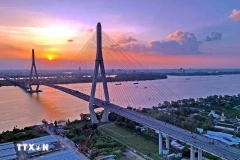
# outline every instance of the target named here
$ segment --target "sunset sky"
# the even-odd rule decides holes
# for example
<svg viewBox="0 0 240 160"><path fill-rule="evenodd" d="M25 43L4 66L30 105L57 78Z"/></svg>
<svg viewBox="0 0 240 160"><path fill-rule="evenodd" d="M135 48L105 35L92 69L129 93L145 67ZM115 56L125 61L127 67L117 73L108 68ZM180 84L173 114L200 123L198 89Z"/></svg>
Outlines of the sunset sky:
<svg viewBox="0 0 240 160"><path fill-rule="evenodd" d="M74 61L80 67L85 56L77 55L84 45L94 33L97 22L101 22L105 33L119 44L111 47L107 50L113 54L117 54L119 50L123 50L137 61L147 68L240 68L240 0L193 0L176 1L158 0L86 0L40 0L36 1L28 0L1 0L0 3L0 69L25 69L29 62L31 54L31 49L35 48L36 56L41 64L41 68L49 68L56 69L69 67L69 62ZM113 59L109 58L113 61L109 67L114 64Z"/></svg>

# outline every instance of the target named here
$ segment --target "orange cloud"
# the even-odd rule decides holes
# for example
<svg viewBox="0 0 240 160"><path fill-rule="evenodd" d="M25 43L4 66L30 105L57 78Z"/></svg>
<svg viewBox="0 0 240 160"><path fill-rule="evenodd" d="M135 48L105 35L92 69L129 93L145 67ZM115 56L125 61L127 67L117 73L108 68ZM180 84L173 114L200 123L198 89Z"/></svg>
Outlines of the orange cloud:
<svg viewBox="0 0 240 160"><path fill-rule="evenodd" d="M21 58L25 58L24 53L26 50L25 48L18 46L10 44L2 43L0 43L0 54L1 52L0 56L1 54L0 58L17 58L15 57Z"/></svg>
<svg viewBox="0 0 240 160"><path fill-rule="evenodd" d="M240 10L235 9L233 10L232 11L232 12L230 16L228 17L231 19L236 21L240 21Z"/></svg>
<svg viewBox="0 0 240 160"><path fill-rule="evenodd" d="M166 37L172 40L179 41L183 41L191 39L192 40L196 41L196 38L194 34L192 34L194 33L184 32L178 30L173 33L167 36L169 37Z"/></svg>
<svg viewBox="0 0 240 160"><path fill-rule="evenodd" d="M201 53L199 49L199 45L203 42L198 41L194 34L187 32L177 31L169 35L167 40L158 41L158 40L148 42L148 44L147 45L141 44L128 44L120 46L113 46L112 48L114 51L123 50L132 52L149 53L149 52L154 53L160 55L172 55L177 54L181 55L188 54L192 54Z"/></svg>

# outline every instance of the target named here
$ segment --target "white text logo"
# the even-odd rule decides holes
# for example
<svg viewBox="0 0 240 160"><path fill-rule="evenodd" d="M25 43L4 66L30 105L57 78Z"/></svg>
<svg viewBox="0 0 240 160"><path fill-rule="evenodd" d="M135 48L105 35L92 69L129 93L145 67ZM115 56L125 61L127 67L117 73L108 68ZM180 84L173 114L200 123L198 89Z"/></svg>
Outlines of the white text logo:
<svg viewBox="0 0 240 160"><path fill-rule="evenodd" d="M26 151L48 151L49 149L49 145L47 144L17 144L17 147L18 151L23 151L21 150Z"/></svg>

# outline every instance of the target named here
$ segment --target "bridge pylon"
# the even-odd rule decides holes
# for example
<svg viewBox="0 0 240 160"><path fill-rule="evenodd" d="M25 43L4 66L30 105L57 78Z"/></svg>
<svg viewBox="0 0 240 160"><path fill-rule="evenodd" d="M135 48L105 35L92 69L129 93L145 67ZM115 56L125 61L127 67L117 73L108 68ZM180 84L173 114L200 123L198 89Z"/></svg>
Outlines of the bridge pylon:
<svg viewBox="0 0 240 160"><path fill-rule="evenodd" d="M32 59L31 70L28 83L27 82L27 87L29 88L28 92L31 93L37 93L42 91L40 90L39 89L40 83L39 81L37 69L35 61L35 56L34 49L32 49ZM32 87L33 84L36 85L36 89L34 90ZM35 74L35 80L33 81L34 76L33 75L33 71Z"/></svg>
<svg viewBox="0 0 240 160"><path fill-rule="evenodd" d="M103 58L102 51L102 32L101 25L100 21L97 25L96 29L97 31L96 37L97 41L96 59L95 62L94 73L93 78L91 92L89 103L89 107L91 118L92 123L97 123L99 122L94 111L95 108L94 107L95 96L97 81L98 74L99 68L100 67L101 76L103 85L104 92L105 98L105 103L110 103L108 88L107 83L105 71ZM108 116L109 112L108 108L105 108L104 111L101 122L107 122L108 120Z"/></svg>

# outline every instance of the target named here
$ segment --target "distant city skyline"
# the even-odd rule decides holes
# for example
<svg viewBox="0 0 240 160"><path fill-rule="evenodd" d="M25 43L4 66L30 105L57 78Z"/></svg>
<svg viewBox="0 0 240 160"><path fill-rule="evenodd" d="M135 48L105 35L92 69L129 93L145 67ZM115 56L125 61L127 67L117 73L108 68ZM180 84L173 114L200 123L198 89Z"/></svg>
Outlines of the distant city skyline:
<svg viewBox="0 0 240 160"><path fill-rule="evenodd" d="M96 22L101 22L105 33L106 33L119 44L116 48L123 49L146 68L240 68L240 5L240 1L236 0L229 1L225 0L221 1L216 0L176 1L152 0L153 1L136 0L126 1L128 0L116 1L102 0L80 1L76 0L50 1L46 0L36 1L27 0L23 1L1 0L0 5L0 33L1 37L0 42L0 69L25 69L30 58L32 48L36 50L37 58L42 62L38 65L42 68L60 69L69 67L69 61L73 59L92 35L95 31ZM85 60L80 57L78 67ZM113 59L111 64L114 65Z"/></svg>

